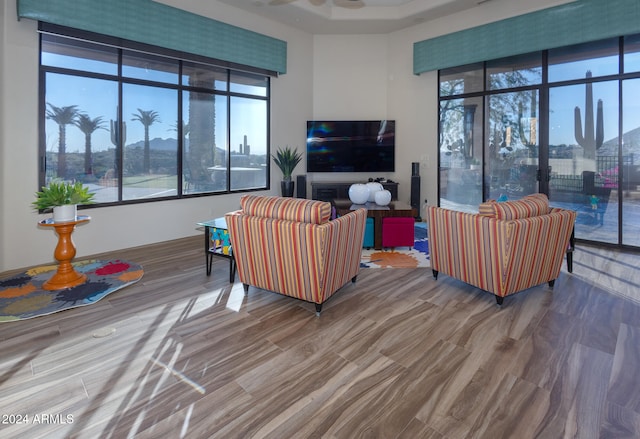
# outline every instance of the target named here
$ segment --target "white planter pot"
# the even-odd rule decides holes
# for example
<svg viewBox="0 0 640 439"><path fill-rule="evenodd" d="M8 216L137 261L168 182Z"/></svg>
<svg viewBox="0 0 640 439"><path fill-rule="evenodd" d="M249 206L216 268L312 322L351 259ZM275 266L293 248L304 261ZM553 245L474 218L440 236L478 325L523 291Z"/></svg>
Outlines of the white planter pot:
<svg viewBox="0 0 640 439"><path fill-rule="evenodd" d="M75 221L77 216L77 205L65 205L61 206L57 206L53 208L53 221L57 223L58 222L66 222Z"/></svg>
<svg viewBox="0 0 640 439"><path fill-rule="evenodd" d="M351 185L348 192L350 201L355 204L364 204L368 201L369 195L369 189L365 184L361 184L357 183Z"/></svg>

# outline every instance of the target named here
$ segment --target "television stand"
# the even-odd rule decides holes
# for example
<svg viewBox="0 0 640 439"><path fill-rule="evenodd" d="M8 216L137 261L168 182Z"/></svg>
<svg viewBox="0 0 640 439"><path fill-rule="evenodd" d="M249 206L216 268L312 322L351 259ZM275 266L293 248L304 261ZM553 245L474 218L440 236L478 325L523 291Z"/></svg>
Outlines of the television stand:
<svg viewBox="0 0 640 439"><path fill-rule="evenodd" d="M413 226L414 222L413 218L417 215L417 210L406 203L395 201L386 206L379 206L374 203L366 203L367 216L374 219L374 249L379 250L383 249L383 224L386 218L402 217L403 218L410 218L411 226L411 232L413 237ZM334 201L337 214L341 216L346 214L354 209L360 208L362 205L355 205L348 199L338 199Z"/></svg>
<svg viewBox="0 0 640 439"><path fill-rule="evenodd" d="M348 191L350 186L357 183L366 184L366 181L352 181L348 182L311 182L312 194L312 199L331 202L337 199L349 199ZM389 190L393 200L398 200L398 183L394 182L392 183L386 182L381 184L385 190Z"/></svg>

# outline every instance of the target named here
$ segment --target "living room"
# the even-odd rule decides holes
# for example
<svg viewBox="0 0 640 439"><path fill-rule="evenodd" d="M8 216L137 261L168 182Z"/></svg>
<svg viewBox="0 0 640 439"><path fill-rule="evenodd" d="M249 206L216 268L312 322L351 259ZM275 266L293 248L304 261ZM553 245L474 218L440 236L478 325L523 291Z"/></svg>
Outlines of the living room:
<svg viewBox="0 0 640 439"><path fill-rule="evenodd" d="M142 282L93 305L25 321L3 323L0 387L0 415L10 437L177 437L425 437L637 437L640 433L637 384L640 305L605 292L623 286L637 290L638 281L631 274L637 265L637 255L627 254L624 260L588 247L579 251L575 275L564 270L553 288L541 285L499 308L486 292L445 275L435 280L428 269L365 269L355 285L348 284L326 306L320 319L313 312L313 305L251 287L246 295L240 282L230 283L228 261L214 261L211 276L206 276L199 222L239 209L241 193L226 194L82 209L92 219L73 233L78 260L95 254L132 260L146 268ZM347 174L338 180L364 180L381 177L399 182L399 200L409 201L412 163L419 163L422 199L438 204L438 72L413 73L414 43L460 30L571 2L564 0L490 0L456 13L388 33L352 34L314 34L231 7L231 1L161 0L165 4L287 42L287 72L271 80L270 143L272 150L290 144L304 153L307 120L396 120L396 172ZM0 273L51 263L57 237L37 224L48 215L35 212L31 207L39 176L39 25L32 19L17 19L16 1L0 0L0 56L2 60L0 128ZM272 165L269 190L252 192L258 195L280 195L280 171ZM315 173L306 182L336 181L336 175ZM304 175L304 160L294 174Z"/></svg>
<svg viewBox="0 0 640 439"><path fill-rule="evenodd" d="M316 119L396 119L397 126L396 172L385 175L351 175L340 179L390 178L399 183L399 199L409 199L411 162L420 162L422 199L436 200L437 132L437 72L429 72L419 75L412 74L413 43L443 33L530 11L532 7L526 2L491 2L483 8L478 8L388 34L348 35L314 35L252 15L223 3L214 5L193 2L172 2L174 6L240 27L247 28L287 42L287 72L271 81L271 148L288 145L304 149L306 121ZM38 183L38 74L37 70L38 48L37 22L30 20L16 20L16 2L3 1L3 61L2 177L2 253L0 257L0 271L40 264L51 260L49 249L55 245L55 237L37 229L36 222L43 217L28 208ZM73 234L79 256L164 241L197 234L194 224L199 220L219 216L238 207L238 195L229 195L83 210L92 217L91 225ZM276 171L270 174L271 194L278 194L280 174ZM560 1L546 1L535 5L537 9L564 3ZM336 179L330 175L310 175L311 181ZM295 173L305 173L302 165Z"/></svg>

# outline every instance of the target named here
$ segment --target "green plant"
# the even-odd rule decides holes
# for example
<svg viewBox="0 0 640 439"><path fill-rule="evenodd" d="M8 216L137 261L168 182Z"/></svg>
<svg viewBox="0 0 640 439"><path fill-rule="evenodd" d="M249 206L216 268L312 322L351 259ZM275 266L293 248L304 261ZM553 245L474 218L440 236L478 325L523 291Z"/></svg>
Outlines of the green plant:
<svg viewBox="0 0 640 439"><path fill-rule="evenodd" d="M287 146L283 148L279 148L275 155L272 155L274 161L279 168L282 172L283 176L283 180L287 181L291 181L291 176L295 168L302 158L302 155L298 151Z"/></svg>
<svg viewBox="0 0 640 439"><path fill-rule="evenodd" d="M79 182L71 183L60 181L52 181L47 186L43 186L41 191L36 192L36 200L32 202L34 209L38 210L42 210L64 205L92 204L95 193L90 193L88 187Z"/></svg>

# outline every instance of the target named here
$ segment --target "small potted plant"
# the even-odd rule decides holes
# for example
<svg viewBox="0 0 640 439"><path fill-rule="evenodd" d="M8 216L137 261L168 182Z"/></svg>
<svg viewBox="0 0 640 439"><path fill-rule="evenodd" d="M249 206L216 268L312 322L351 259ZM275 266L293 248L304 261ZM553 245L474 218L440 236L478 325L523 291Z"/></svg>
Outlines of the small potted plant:
<svg viewBox="0 0 640 439"><path fill-rule="evenodd" d="M32 202L34 209L40 211L51 209L53 210L53 222L75 221L76 217L78 204L93 204L94 193L89 192L89 188L80 182L72 183L61 181L52 181L47 186L43 186L41 191L36 192L36 200Z"/></svg>
<svg viewBox="0 0 640 439"><path fill-rule="evenodd" d="M272 155L274 161L282 172L283 178L281 185L282 196L289 197L293 197L294 187L294 183L291 178L293 172L295 168L301 160L302 156L298 151L287 146L283 148L279 148L275 155Z"/></svg>
<svg viewBox="0 0 640 439"><path fill-rule="evenodd" d="M481 161L476 158L473 158L470 163L470 169L472 170L476 170L480 169L481 165Z"/></svg>

